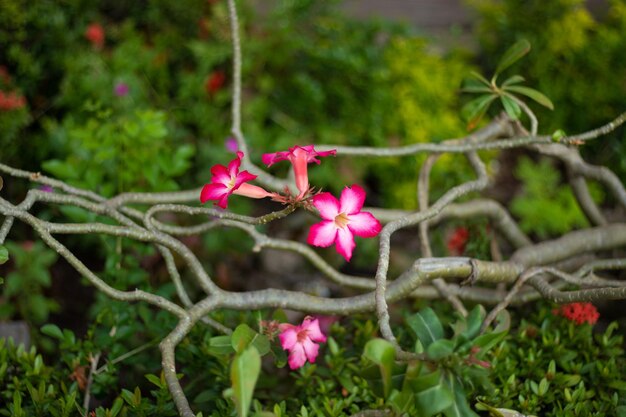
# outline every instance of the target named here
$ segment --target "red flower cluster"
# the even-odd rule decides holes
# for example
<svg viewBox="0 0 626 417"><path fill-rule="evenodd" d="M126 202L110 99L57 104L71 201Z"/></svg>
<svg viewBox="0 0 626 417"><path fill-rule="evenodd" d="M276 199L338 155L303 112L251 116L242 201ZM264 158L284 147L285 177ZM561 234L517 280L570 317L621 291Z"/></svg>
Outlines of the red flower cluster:
<svg viewBox="0 0 626 417"><path fill-rule="evenodd" d="M25 107L26 101L23 96L19 95L14 92L5 92L0 90L0 111L8 111Z"/></svg>
<svg viewBox="0 0 626 417"><path fill-rule="evenodd" d="M205 89L207 93L211 95L215 93L222 88L226 80L226 74L222 71L215 71L211 73L205 84Z"/></svg>
<svg viewBox="0 0 626 417"><path fill-rule="evenodd" d="M447 241L447 248L449 252L453 255L457 256L461 255L465 251L465 247L469 237L469 230L463 227L457 227L454 231L450 236Z"/></svg>
<svg viewBox="0 0 626 417"><path fill-rule="evenodd" d="M569 320L574 322L579 325L583 324L586 322L592 325L596 323L600 315L594 305L590 303L569 303L561 306L553 310L552 313L558 316L562 316Z"/></svg>
<svg viewBox="0 0 626 417"><path fill-rule="evenodd" d="M87 40L95 47L99 49L104 46L105 38L105 33L103 27L98 23L91 23L87 28L84 35Z"/></svg>

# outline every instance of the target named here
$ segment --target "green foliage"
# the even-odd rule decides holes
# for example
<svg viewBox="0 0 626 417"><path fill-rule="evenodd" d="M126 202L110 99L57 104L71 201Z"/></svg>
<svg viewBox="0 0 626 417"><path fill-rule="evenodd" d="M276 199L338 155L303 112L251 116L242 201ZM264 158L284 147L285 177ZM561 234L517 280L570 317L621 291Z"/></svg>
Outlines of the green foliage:
<svg viewBox="0 0 626 417"><path fill-rule="evenodd" d="M475 127L480 120L486 113L492 102L499 98L506 112L511 119L516 120L522 115L522 100L515 95L521 94L552 110L554 108L552 102L544 95L538 91L530 88L516 85L524 81L523 77L519 75L513 75L497 86L497 79L500 73L519 60L531 50L528 40L522 39L510 47L504 54L500 60L493 76L490 81L476 72L471 73L473 78L467 81L463 91L471 93L478 93L482 95L466 104L462 110L470 128Z"/></svg>
<svg viewBox="0 0 626 417"><path fill-rule="evenodd" d="M561 184L561 175L548 159L543 159L536 163L524 156L520 161L515 172L516 177L523 183L521 193L514 198L511 204L511 210L513 214L520 218L520 226L524 231L534 233L543 238L564 233L576 228L588 226L588 222L581 210L569 186ZM599 203L602 199L601 191L596 187L591 186L590 190L595 201Z"/></svg>
<svg viewBox="0 0 626 417"><path fill-rule="evenodd" d="M167 140L166 115L162 112L151 110L136 110L129 114L113 117L110 112L94 106L91 110L92 116L84 123L76 123L70 119L65 122L62 132L56 133L67 149L73 149L65 160L49 160L43 164L44 169L71 184L95 191L108 196L124 191L135 191L144 190L165 191L178 189L177 184L171 179L184 173L189 167L194 151L191 146L181 146L168 152L172 145Z"/></svg>
<svg viewBox="0 0 626 417"><path fill-rule="evenodd" d="M35 242L27 241L20 244L13 242L6 242L0 251L0 255L5 261L10 253L12 263L10 272L6 276L6 281L1 288L1 296L4 301L0 306L0 320L5 320L20 317L32 324L38 324L46 321L50 313L58 310L59 306L52 298L46 297L45 292L51 285L50 267L57 259L57 254L40 241Z"/></svg>
<svg viewBox="0 0 626 417"><path fill-rule="evenodd" d="M482 51L482 56L487 68L494 68L498 59L510 45L522 38L527 39L533 47L534 52L517 64L518 71L533 85L552 99L556 109L549 113L539 108L535 109L543 131L552 132L558 129L565 129L569 132L581 132L605 123L624 111L624 97L626 93L626 86L623 81L626 70L626 58L623 52L626 48L626 0L612 0L608 2L608 10L601 21L594 18L587 9L583 0L528 1L520 0L469 0L482 17L476 29ZM622 157L625 145L624 136L626 131L622 129L582 148L583 155L589 160L612 167L623 179L626 175L626 163Z"/></svg>
<svg viewBox="0 0 626 417"><path fill-rule="evenodd" d="M428 417L442 413L447 417L456 416L475 416L467 400L467 389L478 386L484 388L489 386L488 373L485 368L490 365L483 360L488 352L505 337L506 331L494 330L479 335L480 326L485 317L485 310L480 306L476 306L466 319L460 318L451 326L455 333L447 339L443 325L433 310L426 308L407 318L407 324L417 337L415 352L425 354L424 360L414 360L408 364L394 364L395 351L389 343L380 339L374 339L366 344L364 356L376 364L379 374L371 368L365 368L363 374L376 393L377 386L380 379L384 388L383 397L396 412Z"/></svg>
<svg viewBox="0 0 626 417"><path fill-rule="evenodd" d="M623 337L616 334L617 324L613 323L604 330L593 334L591 324L578 325L561 317L552 316L549 309L544 307L527 319L522 319L517 330L508 337L492 351L490 359L493 366L494 389L484 393L483 401L491 406L514 409L526 414L535 414L539 416L597 416L620 415L626 404L626 388Z"/></svg>

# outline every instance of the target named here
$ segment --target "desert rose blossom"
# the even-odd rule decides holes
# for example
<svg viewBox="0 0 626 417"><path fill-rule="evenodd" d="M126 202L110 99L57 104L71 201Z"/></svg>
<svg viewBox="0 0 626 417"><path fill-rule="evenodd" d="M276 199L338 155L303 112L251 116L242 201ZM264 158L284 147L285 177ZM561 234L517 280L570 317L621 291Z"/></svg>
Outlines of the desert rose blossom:
<svg viewBox="0 0 626 417"><path fill-rule="evenodd" d="M314 145L308 145L304 146L295 146L286 151L263 154L262 159L263 163L269 167L278 161L289 160L292 164L295 176L296 186L300 192L298 198L302 198L309 190L308 171L307 165L312 162L320 164L318 157L335 156L336 150L318 152L314 150Z"/></svg>
<svg viewBox="0 0 626 417"><path fill-rule="evenodd" d="M328 247L335 243L337 252L349 262L355 247L354 235L365 238L376 237L380 232L382 227L379 221L369 212L360 212L366 197L365 191L357 185L344 188L339 201L328 192L318 194L313 197L313 204L319 212L323 220L311 226L307 240L310 245L321 247Z"/></svg>
<svg viewBox="0 0 626 417"><path fill-rule="evenodd" d="M286 323L279 326L281 332L279 335L280 342L283 349L289 351L288 364L293 371L303 366L307 360L311 363L314 363L318 355L319 347L318 343L326 342L326 336L321 332L318 320L310 317L305 317L301 325L293 325Z"/></svg>
<svg viewBox="0 0 626 417"><path fill-rule="evenodd" d="M228 204L227 199L231 194L235 194L257 199L271 196L271 194L262 188L251 184L247 184L248 181L254 180L257 176L252 174L247 171L239 171L243 154L244 153L238 150L236 158L229 163L227 167L221 164L217 164L211 168L212 178L210 184L205 184L201 191L200 200L202 204L210 200L217 200L215 204L222 208L226 209Z"/></svg>

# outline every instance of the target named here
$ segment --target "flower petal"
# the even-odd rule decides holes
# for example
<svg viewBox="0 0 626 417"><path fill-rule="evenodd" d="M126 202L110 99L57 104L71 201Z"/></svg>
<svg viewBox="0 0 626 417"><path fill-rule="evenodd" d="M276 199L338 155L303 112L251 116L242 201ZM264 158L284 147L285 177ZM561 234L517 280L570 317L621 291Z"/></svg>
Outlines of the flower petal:
<svg viewBox="0 0 626 417"><path fill-rule="evenodd" d="M338 231L336 241L336 248L337 252L345 258L349 262L351 258L354 249L356 245L354 239L352 232L347 228L339 228Z"/></svg>
<svg viewBox="0 0 626 417"><path fill-rule="evenodd" d="M326 192L315 195L313 198L313 204L317 209L323 219L328 220L334 220L339 213L339 202L331 193Z"/></svg>
<svg viewBox="0 0 626 417"><path fill-rule="evenodd" d="M271 153L267 153L262 155L262 162L269 167L275 163L280 161L287 160L291 154L291 152L287 151L280 151L282 152Z"/></svg>
<svg viewBox="0 0 626 417"><path fill-rule="evenodd" d="M231 180L231 176L228 170L225 166L220 164L216 164L210 169L212 176L211 182L215 183L219 183L226 184Z"/></svg>
<svg viewBox="0 0 626 417"><path fill-rule="evenodd" d="M205 184L201 191L200 200L202 204L209 200L216 200L220 199L225 195L230 194L230 190L225 185L217 183Z"/></svg>
<svg viewBox="0 0 626 417"><path fill-rule="evenodd" d="M250 181L251 181L257 178L257 176L248 172L249 171L243 171L239 173L238 173L235 179L233 189L236 189L244 183Z"/></svg>
<svg viewBox="0 0 626 417"><path fill-rule="evenodd" d="M292 349L297 342L297 336L298 332L297 331L296 326L292 326L292 328L287 329L283 331L283 332L279 334L279 338L281 343L281 345L284 350L288 350Z"/></svg>
<svg viewBox="0 0 626 417"><path fill-rule="evenodd" d="M240 151L237 151L236 156L236 158L231 161L228 166L228 172L231 178L237 176L241 164L241 160L244 154Z"/></svg>
<svg viewBox="0 0 626 417"><path fill-rule="evenodd" d="M338 229L334 222L329 220L325 220L311 226L307 240L307 243L314 246L321 247L328 247L332 245L335 241L337 234Z"/></svg>
<svg viewBox="0 0 626 417"><path fill-rule="evenodd" d="M306 357L309 361L310 363L314 363L318 355L319 347L320 346L316 344L308 338L301 344L305 353Z"/></svg>
<svg viewBox="0 0 626 417"><path fill-rule="evenodd" d="M340 199L340 212L348 214L355 214L359 212L363 206L365 200L366 194L364 190L359 186L355 184L350 187L346 187L342 192Z"/></svg>
<svg viewBox="0 0 626 417"><path fill-rule="evenodd" d="M290 350L290 354L288 360L289 365L292 370L298 369L304 365L306 361L305 351L302 345L298 343L294 345L292 349Z"/></svg>
<svg viewBox="0 0 626 417"><path fill-rule="evenodd" d="M369 238L377 236L380 232L382 228L380 223L371 213L367 212L359 212L361 213L352 214L348 215L349 222L347 226L355 235L365 238Z"/></svg>
<svg viewBox="0 0 626 417"><path fill-rule="evenodd" d="M315 342L326 342L326 336L322 333L320 328L318 319L308 320L310 321L305 320L301 326L307 330L307 334L310 339Z"/></svg>

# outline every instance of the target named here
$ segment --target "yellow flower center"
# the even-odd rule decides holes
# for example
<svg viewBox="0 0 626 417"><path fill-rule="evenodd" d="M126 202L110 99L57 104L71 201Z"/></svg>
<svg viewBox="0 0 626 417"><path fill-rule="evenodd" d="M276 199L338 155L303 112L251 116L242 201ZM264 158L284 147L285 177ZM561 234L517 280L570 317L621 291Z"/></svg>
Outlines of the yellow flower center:
<svg viewBox="0 0 626 417"><path fill-rule="evenodd" d="M349 221L349 220L348 216L344 213L342 212L335 217L334 221L337 226L343 229L344 228L348 225Z"/></svg>
<svg viewBox="0 0 626 417"><path fill-rule="evenodd" d="M226 184L227 187L230 191L235 186L236 178L237 177L231 177L230 181Z"/></svg>

